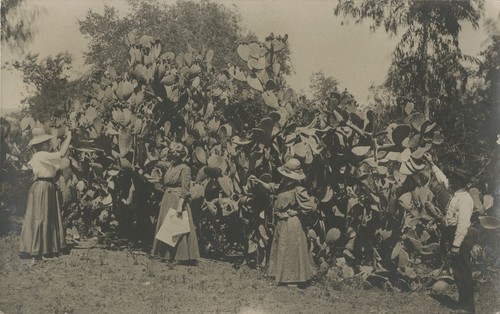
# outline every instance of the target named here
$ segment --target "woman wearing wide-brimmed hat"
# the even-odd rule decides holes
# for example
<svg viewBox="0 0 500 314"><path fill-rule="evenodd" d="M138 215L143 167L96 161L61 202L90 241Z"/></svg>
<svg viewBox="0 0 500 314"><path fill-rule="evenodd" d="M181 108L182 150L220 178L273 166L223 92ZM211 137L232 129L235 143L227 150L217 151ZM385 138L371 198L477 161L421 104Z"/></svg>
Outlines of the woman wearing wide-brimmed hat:
<svg viewBox="0 0 500 314"><path fill-rule="evenodd" d="M306 189L300 185L300 181L305 180L305 175L302 170L301 165L299 160L292 158L277 170L284 176L281 184L266 183L252 176L250 180L258 183L268 190L275 194L274 209L277 221L270 253L268 271L268 275L275 278L276 282L287 284L298 284L301 286L305 285L312 277L315 271L312 257L309 253L306 234L299 218L300 215L307 215L312 209L312 203Z"/></svg>
<svg viewBox="0 0 500 314"><path fill-rule="evenodd" d="M195 227L189 202L189 195L191 183L191 170L184 161L187 154L187 148L180 143L173 142L169 148L169 156L172 162L165 174L164 181L166 188L162 201L155 234L158 232L170 208L174 209L180 214L184 211L188 211L190 229L189 233L181 235L175 247L171 247L155 238L153 244L152 255L157 257L161 260L177 261L184 262L194 262L200 257Z"/></svg>
<svg viewBox="0 0 500 314"><path fill-rule="evenodd" d="M55 178L58 170L62 168L64 162L62 157L66 154L71 140L71 131L66 130L66 138L61 146L60 151L50 152L52 135L46 134L44 129L40 128L34 128L32 132L33 137L28 145L36 150L32 158L28 164L33 171L35 177L33 183L28 192L26 212L20 237L20 253L29 254L34 259L50 257L61 252L66 247L64 230L61 215L62 198L57 189Z"/></svg>

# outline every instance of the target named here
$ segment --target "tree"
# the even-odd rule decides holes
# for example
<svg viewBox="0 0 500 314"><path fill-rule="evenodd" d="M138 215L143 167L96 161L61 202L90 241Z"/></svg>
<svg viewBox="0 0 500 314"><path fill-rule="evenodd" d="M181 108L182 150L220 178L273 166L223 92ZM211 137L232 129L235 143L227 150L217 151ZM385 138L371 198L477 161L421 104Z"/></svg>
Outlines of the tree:
<svg viewBox="0 0 500 314"><path fill-rule="evenodd" d="M498 116L500 116L500 14L496 21L492 19L487 20L485 24L488 35L488 39L489 45L480 54L483 59L478 69L477 76L479 79L483 78L482 85L478 87L477 92L481 98L481 103L489 109L490 114L487 115L487 123L483 127L486 135L486 139L494 146L495 143L500 132L500 126L498 123Z"/></svg>
<svg viewBox="0 0 500 314"><path fill-rule="evenodd" d="M339 82L334 78L332 76L326 77L323 71L319 71L312 74L310 78L310 88L312 92L313 101L322 101L326 99L332 91L338 91L338 86Z"/></svg>
<svg viewBox="0 0 500 314"><path fill-rule="evenodd" d="M485 28L488 35L487 43L487 47L480 53L481 61L478 69L474 76L474 80L467 97L467 105L464 114L470 121L467 126L468 130L472 134L469 138L470 143L474 143L470 149L465 151L468 155L472 157L472 162L477 170L475 174L482 174L490 184L492 190L498 188L499 184L499 173L500 169L499 148L497 141L500 133L500 125L497 120L500 115L500 14L496 20L488 19L485 23Z"/></svg>
<svg viewBox="0 0 500 314"><path fill-rule="evenodd" d="M413 102L418 111L425 112L427 117L439 123L447 141L436 154L445 163L468 168L473 174L479 174L484 167L491 146L485 142L479 126L484 124L487 113L486 107L477 103L479 99L469 87L475 84L474 70L472 66L480 65L480 60L463 54L459 45L459 37L462 22L469 22L476 29L484 4L484 0L460 1L419 1L415 0L404 2L394 0L353 2L341 0L335 9L335 14L353 17L358 23L366 19L372 19L370 29L374 30L383 27L388 34L395 35L401 30L405 31L395 49L385 85L395 96L400 113L407 103Z"/></svg>
<svg viewBox="0 0 500 314"><path fill-rule="evenodd" d="M177 54L191 50L195 53L201 53L209 49L214 50L213 67L221 70L226 69L232 64L247 69L247 64L239 56L234 47L241 42L249 42L258 41L253 33L245 33L241 25L241 16L236 11L221 4L205 0L196 2L180 0L171 5L166 5L154 0L141 1L137 0L129 0L130 12L121 18L115 8L106 7L102 14L89 11L85 19L80 21L80 30L89 40L89 49L85 54L85 62L95 66L94 77L97 82L99 77L111 64L118 73L124 73L129 67L127 63L130 48L126 39L130 33L135 34L138 39L145 34L161 40L162 50ZM248 94L243 87L246 83L235 84L239 92L235 93L236 97L220 112L220 116L239 116L240 124L254 126L269 110L261 105L262 101L260 95ZM289 47L287 46L277 56L283 78L291 72ZM274 33L269 36L274 37Z"/></svg>
<svg viewBox="0 0 500 314"><path fill-rule="evenodd" d="M346 0L340 0L335 10L334 14L354 17L357 23L370 18L373 22L369 29L375 30L383 26L389 35L395 35L403 28L404 33L394 52L391 66L388 73L386 84L397 96L399 104L403 105L410 101L414 102L418 110L423 110L428 98L439 98L445 105L456 101L465 90L468 76L467 68L463 65L464 61L477 61L472 58L463 55L459 46L459 35L462 21L470 22L474 28L478 28L478 21L484 4L484 0L464 1L421 1L415 0L402 2L397 0L367 1L358 2Z"/></svg>
<svg viewBox="0 0 500 314"><path fill-rule="evenodd" d="M66 73L71 67L72 57L67 53L60 53L54 57L50 56L39 61L39 54L29 54L21 61L17 61L12 64L12 67L22 72L23 80L33 91L31 95L22 100L22 103L27 105L27 111L35 120L46 121L53 116L62 116L68 114L66 106L69 96L73 97L82 93L81 87L79 81L69 81Z"/></svg>
<svg viewBox="0 0 500 314"><path fill-rule="evenodd" d="M159 39L167 50L176 53L184 51L191 45L195 50L214 49L216 55L213 61L214 67L226 66L230 60L239 60L233 46L240 41L255 39L255 36L251 34L243 35L243 31L240 25L241 15L221 4L213 3L205 0L200 2L186 1L179 1L172 5L166 5L154 0L147 1L129 0L131 12L123 17L119 17L116 9L106 6L103 15L89 10L85 19L80 21L80 31L90 40L89 50L85 55L86 63L95 65L97 69L104 71L108 65L113 65L119 73L127 68L126 60L130 49L124 39L132 30L137 36L148 35Z"/></svg>
<svg viewBox="0 0 500 314"><path fill-rule="evenodd" d="M25 2L24 0L3 0L1 3L1 41L7 44L12 48L22 48L25 43L32 40L34 32L33 23L38 16L43 12L40 8L29 9L24 6Z"/></svg>

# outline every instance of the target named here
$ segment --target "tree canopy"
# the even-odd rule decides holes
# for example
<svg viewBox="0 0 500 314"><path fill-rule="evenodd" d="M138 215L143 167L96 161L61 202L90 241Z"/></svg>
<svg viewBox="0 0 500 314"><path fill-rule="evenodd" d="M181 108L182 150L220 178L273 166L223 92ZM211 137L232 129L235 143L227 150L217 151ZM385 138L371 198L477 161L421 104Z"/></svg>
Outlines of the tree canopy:
<svg viewBox="0 0 500 314"><path fill-rule="evenodd" d="M112 65L119 71L124 71L128 65L122 61L127 59L129 51L128 45L124 40L129 32L134 31L138 36L147 35L160 39L167 50L176 53L186 50L189 46L198 51L205 49L214 49L215 55L213 62L214 66L226 66L229 61L239 59L233 48L234 43L241 41L255 39L253 35L244 33L240 24L241 18L238 13L221 4L205 1L196 2L188 1L179 1L171 5L166 5L154 0L148 1L129 0L130 12L121 18L116 9L106 6L103 14L89 11L85 19L80 21L80 31L90 40L88 52L84 55L87 64L95 65L97 69L104 70L108 65Z"/></svg>
<svg viewBox="0 0 500 314"><path fill-rule="evenodd" d="M396 35L400 30L404 31L401 41L397 45L393 54L393 59L388 74L386 85L397 95L400 105L404 105L410 101L415 103L419 109L423 109L428 98L439 98L445 102L454 101L465 89L467 83L468 73L464 61L476 61L461 52L459 45L459 36L462 22L470 22L476 29L484 4L484 0L464 1L407 1L403 2L394 0L374 1L359 1L341 0L335 9L334 14L352 17L358 23L368 18L373 22L369 28L373 30L383 27L389 35Z"/></svg>
<svg viewBox="0 0 500 314"><path fill-rule="evenodd" d="M66 103L70 95L77 95L83 91L78 86L78 81L70 82L68 78L67 72L71 67L72 57L67 53L60 53L55 56L49 56L40 60L39 54L29 54L21 61L17 61L12 64L12 67L22 72L23 82L33 91L29 96L22 100L23 104L27 105L27 111L36 119L42 121L46 121L52 116L60 116L67 113Z"/></svg>
<svg viewBox="0 0 500 314"><path fill-rule="evenodd" d="M484 124L489 111L486 106L477 104L478 98L469 95L475 91L474 83L477 79L475 73L477 66L490 69L493 64L481 65L480 59L464 55L460 49L459 36L463 23L469 23L476 29L484 7L484 0L462 1L409 1L403 2L391 0L377 1L359 1L341 0L335 9L334 14L354 18L357 24L366 19L373 21L369 28L373 30L383 27L390 36L403 32L401 39L395 48L386 81L384 85L394 96L401 111L409 102L413 103L418 110L425 111L427 116L432 115L436 121L440 121L445 135L448 140L443 147L441 157L446 158L448 163L457 164L473 169L477 174L490 159L491 154L482 155L492 148L484 143L484 135L479 126ZM456 132L458 125L460 132Z"/></svg>

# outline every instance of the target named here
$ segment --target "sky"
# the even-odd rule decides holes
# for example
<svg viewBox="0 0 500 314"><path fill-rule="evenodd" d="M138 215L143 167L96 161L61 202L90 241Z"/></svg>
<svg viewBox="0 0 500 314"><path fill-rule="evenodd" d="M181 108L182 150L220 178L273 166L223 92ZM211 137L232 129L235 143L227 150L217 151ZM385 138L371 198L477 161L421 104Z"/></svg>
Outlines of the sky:
<svg viewBox="0 0 500 314"><path fill-rule="evenodd" d="M342 25L343 18L332 14L337 1L303 0L221 0L224 4L235 9L241 14L243 27L247 30L254 32L262 41L269 33L280 34L288 34L292 63L295 73L287 79L289 83L296 91L309 92L309 80L312 73L322 71L327 76L331 76L339 81L341 89L347 88L361 103L365 103L369 93L369 86L383 84L391 59L391 54L399 40L398 36L391 37L382 29L375 32L369 31L369 20L357 25L353 22ZM86 70L83 60L83 55L88 43L79 30L78 21L84 19L89 9L102 13L105 4L116 8L124 15L127 9L126 0L26 0L28 7L41 7L44 12L35 22L36 34L33 41L27 45L26 52L37 52L42 57L68 51L73 57L73 68L70 75L75 78ZM460 41L462 50L466 54L476 56L485 46L486 36L482 28L485 18L496 18L500 12L500 0L485 0L485 15L480 23L480 28L475 31L469 23L463 25ZM26 87L19 72L2 69L0 107L2 111L20 107L21 100L27 96ZM11 51L3 44L1 51L2 63L22 58L20 53ZM173 1L162 1L168 3Z"/></svg>

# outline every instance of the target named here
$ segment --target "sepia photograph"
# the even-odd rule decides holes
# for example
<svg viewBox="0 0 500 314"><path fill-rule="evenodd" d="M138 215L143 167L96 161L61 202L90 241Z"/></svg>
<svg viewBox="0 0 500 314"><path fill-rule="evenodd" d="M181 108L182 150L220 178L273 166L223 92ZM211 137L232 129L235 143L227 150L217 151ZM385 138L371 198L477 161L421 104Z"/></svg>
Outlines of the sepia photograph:
<svg viewBox="0 0 500 314"><path fill-rule="evenodd" d="M500 313L500 0L1 0L0 155L0 314L173 313L242 313L246 314L303 313Z"/></svg>

